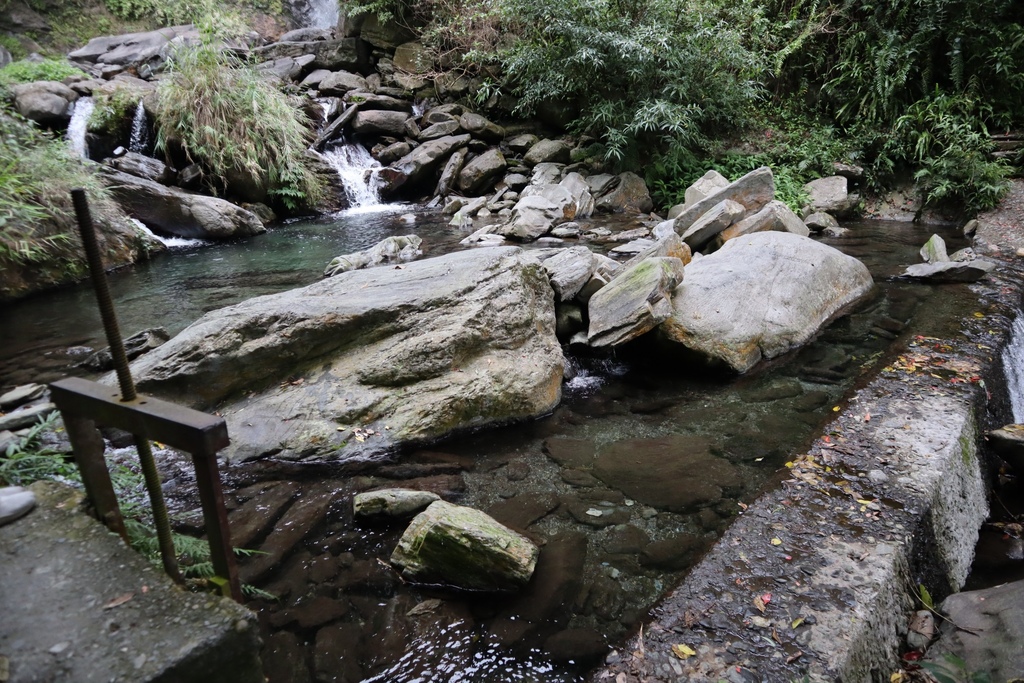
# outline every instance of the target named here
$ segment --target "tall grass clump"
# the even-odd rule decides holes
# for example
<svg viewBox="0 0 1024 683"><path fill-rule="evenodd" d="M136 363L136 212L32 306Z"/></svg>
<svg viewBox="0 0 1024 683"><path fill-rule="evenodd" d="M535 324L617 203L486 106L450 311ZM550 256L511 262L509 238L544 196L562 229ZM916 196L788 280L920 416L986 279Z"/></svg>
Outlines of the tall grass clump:
<svg viewBox="0 0 1024 683"><path fill-rule="evenodd" d="M14 297L34 284L49 285L76 280L85 275L86 265L75 227L74 211L70 196L71 188L82 187L87 190L94 216L99 224L125 220L120 211L94 173L73 154L63 140L55 139L16 115L0 110L0 300ZM133 230L125 226L125 234L131 234Z"/></svg>
<svg viewBox="0 0 1024 683"><path fill-rule="evenodd" d="M256 70L241 62L234 52L223 47L220 20L216 16L205 19L201 44L179 48L170 59L167 77L160 83L157 119L157 146L163 150L172 144L182 149L189 160L199 163L213 181L210 189L229 188L240 178L252 179L290 210L313 205L321 198L322 186L305 155L309 142L309 133L285 95L265 80Z"/></svg>

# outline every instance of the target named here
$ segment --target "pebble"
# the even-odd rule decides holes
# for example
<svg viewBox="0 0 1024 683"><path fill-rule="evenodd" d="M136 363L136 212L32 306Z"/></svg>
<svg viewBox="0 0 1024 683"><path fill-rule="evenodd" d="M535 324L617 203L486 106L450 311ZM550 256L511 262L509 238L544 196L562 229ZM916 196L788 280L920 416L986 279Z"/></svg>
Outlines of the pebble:
<svg viewBox="0 0 1024 683"><path fill-rule="evenodd" d="M882 470L876 469L868 472L867 478L873 483L878 484L886 483L889 479L889 475Z"/></svg>

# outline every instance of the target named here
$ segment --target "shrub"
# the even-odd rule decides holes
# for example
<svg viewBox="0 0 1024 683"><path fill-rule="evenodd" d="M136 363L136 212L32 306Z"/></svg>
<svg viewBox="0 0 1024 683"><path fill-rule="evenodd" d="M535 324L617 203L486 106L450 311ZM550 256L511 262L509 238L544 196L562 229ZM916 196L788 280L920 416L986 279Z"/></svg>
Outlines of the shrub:
<svg viewBox="0 0 1024 683"><path fill-rule="evenodd" d="M107 191L70 151L66 143L42 133L29 123L12 115L0 112L0 198L0 265L44 265L66 271L74 277L83 272L85 267L74 225L74 214L69 191L77 186L86 188L97 215L115 214L117 210Z"/></svg>
<svg viewBox="0 0 1024 683"><path fill-rule="evenodd" d="M61 81L70 76L85 76L84 72L64 60L50 59L45 59L39 62L35 62L24 60L13 62L0 70L0 82L9 85L39 81Z"/></svg>
<svg viewBox="0 0 1024 683"><path fill-rule="evenodd" d="M285 95L273 87L254 69L240 62L232 52L221 49L210 26L216 19L206 20L203 44L179 48L169 61L168 76L160 83L157 119L157 145L164 150L171 141L181 144L188 158L199 163L224 187L232 175L241 174L264 180L269 192L290 209L315 204L320 198L323 186L305 157L309 133Z"/></svg>

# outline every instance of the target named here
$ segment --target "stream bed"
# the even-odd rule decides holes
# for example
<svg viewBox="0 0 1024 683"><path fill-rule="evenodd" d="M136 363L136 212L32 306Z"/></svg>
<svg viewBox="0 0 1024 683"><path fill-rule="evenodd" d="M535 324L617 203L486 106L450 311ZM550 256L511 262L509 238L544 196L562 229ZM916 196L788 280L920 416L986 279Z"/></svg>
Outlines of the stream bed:
<svg viewBox="0 0 1024 683"><path fill-rule="evenodd" d="M588 670L641 624L649 609L677 583L743 509L821 430L852 389L886 364L893 341L905 335L944 336L975 303L966 285L929 286L894 279L934 231L942 235L952 251L966 244L952 229L893 222L849 222L847 236L824 241L866 262L879 288L869 304L830 325L812 344L739 377L698 373L641 344L609 356L570 356L562 403L551 415L533 422L461 436L378 463L346 468L265 462L229 466L223 473L234 533L268 554L242 560L242 577L279 598L251 601L265 635L264 663L270 681L583 681ZM420 234L425 258L455 249L467 231L449 228L440 215L399 209L294 223L242 242L181 248L110 276L111 287L124 335L159 324L174 335L205 312L251 297L315 282L331 257L369 247L389 235ZM404 528L401 524L361 524L351 518L351 495L384 485L431 489L452 501L486 511L543 545L536 575L528 588L514 596L470 595L404 583L385 563ZM87 373L68 368L90 349L104 345L91 289L83 285L33 297L0 311L0 387ZM196 504L185 473L178 477L163 472L174 508L194 515ZM674 455L683 450L691 459L679 466Z"/></svg>

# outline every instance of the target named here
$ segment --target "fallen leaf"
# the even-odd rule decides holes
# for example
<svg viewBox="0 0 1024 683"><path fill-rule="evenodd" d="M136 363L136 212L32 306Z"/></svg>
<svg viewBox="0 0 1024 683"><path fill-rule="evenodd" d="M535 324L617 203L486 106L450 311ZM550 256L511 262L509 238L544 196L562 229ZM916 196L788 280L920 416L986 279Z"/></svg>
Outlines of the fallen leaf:
<svg viewBox="0 0 1024 683"><path fill-rule="evenodd" d="M115 598L106 604L101 609L106 610L112 609L129 601L134 597L134 593L130 592L121 595Z"/></svg>
<svg viewBox="0 0 1024 683"><path fill-rule="evenodd" d="M764 614L766 610L766 606L761 596L754 596L753 603L756 609L763 614Z"/></svg>
<svg viewBox="0 0 1024 683"><path fill-rule="evenodd" d="M782 540L776 537L771 539L770 543L774 546L778 546L782 544Z"/></svg>
<svg viewBox="0 0 1024 683"><path fill-rule="evenodd" d="M766 605L770 603L772 599L772 595L770 592L764 594L760 597L763 603Z"/></svg>
<svg viewBox="0 0 1024 683"><path fill-rule="evenodd" d="M787 658L786 663L791 664L795 662L800 659L803 655L803 651L799 651Z"/></svg>
<svg viewBox="0 0 1024 683"><path fill-rule="evenodd" d="M679 658L685 660L697 654L696 651L687 645L683 644L674 644L671 648L673 653Z"/></svg>
<svg viewBox="0 0 1024 683"><path fill-rule="evenodd" d="M802 624L804 623L804 618L802 617L798 617L798 618L794 620L791 624L791 628L795 630L797 628Z"/></svg>

